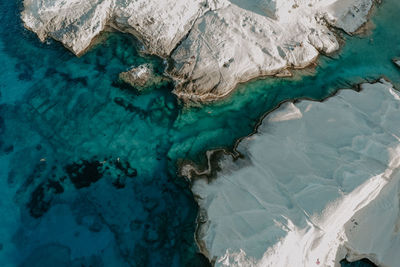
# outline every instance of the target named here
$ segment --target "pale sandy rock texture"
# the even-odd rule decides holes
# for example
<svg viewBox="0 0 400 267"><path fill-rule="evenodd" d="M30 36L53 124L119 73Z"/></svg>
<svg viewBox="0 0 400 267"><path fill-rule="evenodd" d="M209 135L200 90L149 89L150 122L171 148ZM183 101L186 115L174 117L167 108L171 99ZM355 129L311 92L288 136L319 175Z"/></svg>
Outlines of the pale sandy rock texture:
<svg viewBox="0 0 400 267"><path fill-rule="evenodd" d="M77 0L25 0L22 18L27 28L37 33L41 40L51 37L61 42L74 53L79 55L87 49L95 37L107 26L111 26L121 31L132 33L143 42L149 53L165 57L169 55L174 48L190 29L195 20L208 9L204 1L199 0L183 1L175 1L169 0L165 1L127 0L89 0L85 1Z"/></svg>
<svg viewBox="0 0 400 267"><path fill-rule="evenodd" d="M163 82L167 82L168 79L165 77L154 73L153 67L149 64L144 64L137 67L134 67L126 71L119 74L119 78L123 81L129 84L135 88L140 91L144 91L149 88L153 86L160 86Z"/></svg>
<svg viewBox="0 0 400 267"><path fill-rule="evenodd" d="M168 73L176 82L175 92L181 99L197 101L207 101L220 98L230 93L239 82L244 82L259 76L280 74L288 68L302 68L312 63L321 52L330 53L338 50L339 44L329 26L340 28L349 33L353 32L366 22L369 11L372 5L372 0L204 0L90 0L86 1L70 0L24 0L24 9L22 16L25 26L35 32L43 42L48 36L59 41L76 54L82 54L90 45L93 39L108 26L135 35L144 45L149 53L171 59Z"/></svg>
<svg viewBox="0 0 400 267"><path fill-rule="evenodd" d="M351 1L347 0L340 0L336 1L332 1L333 3L327 7L327 11L325 17L331 25L342 29L348 33L352 33L358 30L359 27L364 24L367 20L368 14L372 6L372 1L356 0ZM353 3L349 7L349 2Z"/></svg>
<svg viewBox="0 0 400 267"><path fill-rule="evenodd" d="M194 181L192 190L200 206L202 223L198 232L198 241L210 259L216 259L216 266L296 266L301 267L340 266L339 261L347 256L351 260L367 257L380 266L396 266L400 259L399 209L400 157L400 94L387 82L382 80L374 84L363 84L361 92L346 89L323 102L303 101L285 104L265 118L255 134L242 140L237 149L244 157L235 161L228 155L218 162L220 169L212 180L198 178Z"/></svg>
<svg viewBox="0 0 400 267"><path fill-rule="evenodd" d="M153 74L152 70L150 66L146 64L145 64L134 68L132 68L125 72L120 73L119 77L124 81L132 85L133 86L138 86L142 87L146 85Z"/></svg>

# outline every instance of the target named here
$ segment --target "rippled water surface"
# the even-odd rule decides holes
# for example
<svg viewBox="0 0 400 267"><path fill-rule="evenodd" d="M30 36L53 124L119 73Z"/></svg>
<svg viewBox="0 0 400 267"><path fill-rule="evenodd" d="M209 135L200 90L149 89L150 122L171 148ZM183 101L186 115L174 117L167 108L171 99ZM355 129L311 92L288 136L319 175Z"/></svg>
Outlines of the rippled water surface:
<svg viewBox="0 0 400 267"><path fill-rule="evenodd" d="M400 56L400 25L397 18L400 7L398 0L386 0L374 13L375 30L364 38L344 36L346 44L338 56L321 58L317 69L300 71L292 79L267 79L250 82L240 86L229 98L209 105L187 108L182 106L171 92L173 84L164 84L144 94L117 81L119 72L146 62L152 63L160 73L165 66L161 59L139 55L140 44L130 36L115 33L102 35L103 41L79 59L56 42L40 43L35 35L23 29L19 16L21 3L12 1L1 1L0 56L0 203L0 266L7 266L166 266L204 266L207 262L198 254L193 238L197 208L188 184L176 175L176 162L180 159L189 159L199 163L204 162L204 150L232 146L235 140L250 133L261 116L284 100L302 98L322 99L339 88L346 87L366 79L375 79L383 75L391 79L396 85L400 84L400 72L391 62L391 57Z"/></svg>

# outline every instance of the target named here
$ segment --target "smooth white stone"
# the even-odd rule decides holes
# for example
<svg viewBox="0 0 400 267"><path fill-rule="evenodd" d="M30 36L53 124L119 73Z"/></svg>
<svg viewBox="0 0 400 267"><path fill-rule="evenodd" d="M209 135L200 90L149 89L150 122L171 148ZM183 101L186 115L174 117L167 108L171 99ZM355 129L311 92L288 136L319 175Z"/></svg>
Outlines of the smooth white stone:
<svg viewBox="0 0 400 267"><path fill-rule="evenodd" d="M400 93L392 88L391 84L382 80L376 83L362 85L362 91L344 90L324 102L302 101L295 104L285 104L264 119L256 134L242 140L237 148L245 157L234 161L229 155L217 162L221 169L212 181L201 179L195 180L192 189L206 222L200 226L199 237L208 252L210 259L217 257L216 265L239 266L339 266L339 262L348 252L350 260L367 257L378 265L393 266L400 261L400 235L398 230L400 219L399 201L400 165ZM353 218L359 225L354 225Z"/></svg>

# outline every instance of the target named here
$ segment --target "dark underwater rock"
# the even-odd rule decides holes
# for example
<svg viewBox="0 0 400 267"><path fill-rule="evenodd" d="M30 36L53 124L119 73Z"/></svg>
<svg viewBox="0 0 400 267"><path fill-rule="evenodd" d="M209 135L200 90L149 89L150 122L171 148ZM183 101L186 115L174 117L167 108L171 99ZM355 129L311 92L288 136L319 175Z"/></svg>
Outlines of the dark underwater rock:
<svg viewBox="0 0 400 267"><path fill-rule="evenodd" d="M68 174L71 181L77 189L87 187L96 182L103 176L103 172L101 169L102 164L96 160L92 161L82 160L81 163L73 163L66 166L65 165L65 169Z"/></svg>
<svg viewBox="0 0 400 267"><path fill-rule="evenodd" d="M130 162L124 161L120 161L118 158L115 162L115 167L120 170L128 177L132 178L137 176L137 171L134 167L133 169L129 163Z"/></svg>
<svg viewBox="0 0 400 267"><path fill-rule="evenodd" d="M32 217L37 218L41 217L49 210L51 206L51 202L53 199L53 193L58 194L63 193L64 189L60 182L55 180L48 180L47 182L39 184L31 194L30 199L27 206Z"/></svg>
<svg viewBox="0 0 400 267"><path fill-rule="evenodd" d="M27 206L32 217L37 218L41 217L42 215L48 211L51 205L51 198L50 198L46 195L45 190L44 184L41 184L32 192L30 200L27 205Z"/></svg>

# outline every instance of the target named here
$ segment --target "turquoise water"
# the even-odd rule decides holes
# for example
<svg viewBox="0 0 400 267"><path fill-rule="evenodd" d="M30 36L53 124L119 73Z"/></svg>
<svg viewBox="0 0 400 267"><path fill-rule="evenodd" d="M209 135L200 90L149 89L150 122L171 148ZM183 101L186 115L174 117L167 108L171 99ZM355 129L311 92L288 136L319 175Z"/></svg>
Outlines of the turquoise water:
<svg viewBox="0 0 400 267"><path fill-rule="evenodd" d="M366 38L344 36L347 44L335 58L321 57L317 68L297 72L296 78L258 80L241 85L228 99L199 107L184 108L171 92L173 85L168 84L143 95L118 81L118 74L131 66L149 62L156 66L160 73L165 66L161 59L139 55L140 45L133 37L122 34L105 34L103 42L78 59L56 42L40 43L34 34L24 30L19 19L20 2L0 3L1 16L0 43L0 136L0 212L4 215L0 223L0 266L195 266L202 266L207 263L198 253L193 239L197 209L188 183L176 175L176 162L182 158L204 164L205 150L222 147L231 148L235 140L252 132L260 117L284 100L299 98L322 99L341 87L347 87L364 79L375 79L383 75L400 85L400 73L391 62L391 58L400 55L400 26L397 20L400 4L395 0L386 0L374 15L375 31Z"/></svg>

